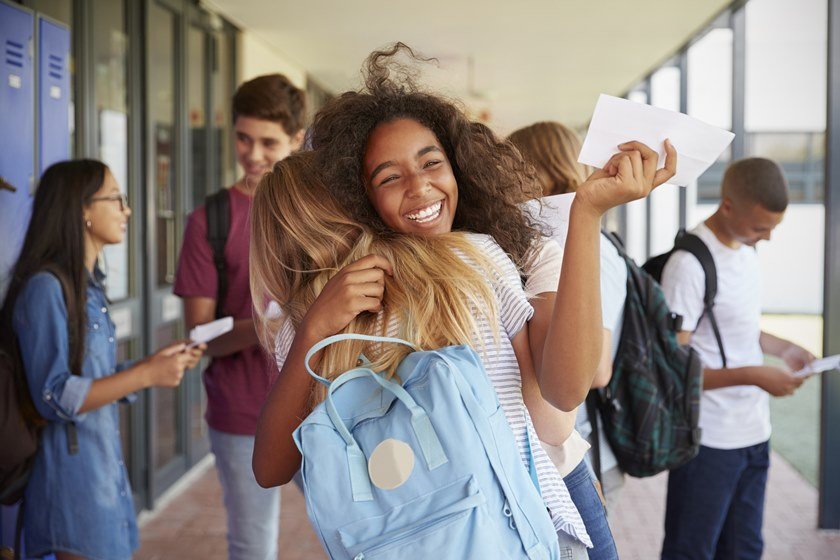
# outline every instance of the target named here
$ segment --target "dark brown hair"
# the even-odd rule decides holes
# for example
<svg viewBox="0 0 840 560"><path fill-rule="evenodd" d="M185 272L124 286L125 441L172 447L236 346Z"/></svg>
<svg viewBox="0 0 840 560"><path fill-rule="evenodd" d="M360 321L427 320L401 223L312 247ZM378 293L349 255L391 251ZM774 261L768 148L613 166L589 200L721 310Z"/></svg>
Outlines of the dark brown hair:
<svg viewBox="0 0 840 560"><path fill-rule="evenodd" d="M728 166L724 175L721 188L722 196L749 203L757 203L770 212L784 212L789 202L787 181L781 168L776 162L765 158L752 157L738 160Z"/></svg>
<svg viewBox="0 0 840 560"><path fill-rule="evenodd" d="M234 123L238 117L243 116L275 122L281 125L288 135L294 135L304 127L306 108L305 93L294 85L286 76L278 73L260 76L241 84L234 94L232 101L232 113Z"/></svg>
<svg viewBox="0 0 840 560"><path fill-rule="evenodd" d="M486 125L469 121L461 107L439 95L421 91L416 84L416 62L424 60L403 43L396 43L388 48L374 52L368 57L363 72L365 87L360 91L348 91L328 102L316 115L310 131L317 165L322 171L326 183L343 206L361 223L380 233L389 230L368 200L363 177L363 160L369 137L378 125L403 118L415 120L432 131L446 152L458 185L458 201L453 228L490 235L520 265L529 257L533 240L539 233L537 226L518 208L521 202L539 195L540 189L532 166L528 165L512 145L497 138ZM398 54L409 58L408 64L397 62Z"/></svg>
<svg viewBox="0 0 840 560"><path fill-rule="evenodd" d="M48 272L56 276L61 283L67 309L69 345L69 368L72 373L80 376L85 352L86 306L86 291L89 275L84 262L85 253L83 209L103 184L107 167L100 161L84 159L59 162L49 167L42 176L34 198L32 216L24 240L19 259L13 269L9 289L0 315L4 347L11 348L12 317L16 300L28 280L38 272Z"/></svg>

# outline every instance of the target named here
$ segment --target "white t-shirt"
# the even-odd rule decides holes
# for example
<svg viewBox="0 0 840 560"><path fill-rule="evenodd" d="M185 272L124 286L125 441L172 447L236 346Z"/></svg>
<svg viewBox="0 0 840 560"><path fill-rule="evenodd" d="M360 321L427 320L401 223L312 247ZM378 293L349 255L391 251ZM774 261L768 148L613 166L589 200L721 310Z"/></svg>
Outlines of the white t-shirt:
<svg viewBox="0 0 840 560"><path fill-rule="evenodd" d="M600 269L602 319L604 328L612 332L612 356L616 352L621 331L626 294L627 272L626 264L615 247L605 236L600 235ZM563 257L563 250L556 240L543 237L538 254L525 272L526 276L525 291L529 297L546 292L556 292L560 276Z"/></svg>
<svg viewBox="0 0 840 560"><path fill-rule="evenodd" d="M763 355L760 345L760 319L761 311L759 263L755 249L744 244L736 250L724 245L705 224L700 224L692 232L702 239L709 248L716 266L718 288L714 309L729 368L762 365ZM733 449L746 447L767 441L770 437L769 394L755 386L734 386L704 391L702 396L699 423L702 430L701 442L704 446L720 449ZM698 323L703 311L703 298L705 291L705 276L699 261L687 251L677 251L670 257L663 271L662 284L670 309L683 316L683 330L692 331L691 344L697 351L706 367L713 369L722 369L722 358L709 320L705 317Z"/></svg>
<svg viewBox="0 0 840 560"><path fill-rule="evenodd" d="M529 467L528 450L529 440L543 499L550 513L555 528L575 537L588 546L593 546L581 518L558 471L545 451L539 443L534 426L523 400L519 367L511 341L533 314L533 308L525 297L518 270L510 259L491 237L485 235L469 234L469 238L485 253L503 276L488 279L496 296L498 308L497 325L491 325L482 314L475 314L481 343L472 345L481 358L516 440L519 453L525 468ZM279 370L282 366L295 335L294 327L286 320L278 333L275 349L275 357ZM395 319L386 329L390 336L395 336L399 330ZM499 332L499 341L495 340L494 332Z"/></svg>
<svg viewBox="0 0 840 560"><path fill-rule="evenodd" d="M611 357L615 358L622 330L627 289L628 272L626 263L612 242L602 234L600 238L600 279L601 287L602 319L604 328L611 332Z"/></svg>

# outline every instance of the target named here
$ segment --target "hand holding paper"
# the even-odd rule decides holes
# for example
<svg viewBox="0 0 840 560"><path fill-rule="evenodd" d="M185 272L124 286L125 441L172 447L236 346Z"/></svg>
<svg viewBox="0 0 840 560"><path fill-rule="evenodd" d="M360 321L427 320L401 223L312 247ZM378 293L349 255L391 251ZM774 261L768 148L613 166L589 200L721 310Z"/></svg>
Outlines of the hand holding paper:
<svg viewBox="0 0 840 560"><path fill-rule="evenodd" d="M233 317L229 316L202 325L198 325L191 330L189 335L191 342L186 348L191 348L203 343L206 343L232 330L234 322Z"/></svg>
<svg viewBox="0 0 840 560"><path fill-rule="evenodd" d="M578 161L602 169L618 150L618 145L630 141L640 141L659 152L659 166L664 165L665 157L663 142L668 138L679 152L676 175L668 182L675 185L686 186L694 181L715 162L734 138L734 133L714 127L684 114L601 94L597 104Z"/></svg>
<svg viewBox="0 0 840 560"><path fill-rule="evenodd" d="M815 374L823 373L831 370L840 369L840 355L836 355L814 360L805 367L793 373L794 377L806 377Z"/></svg>

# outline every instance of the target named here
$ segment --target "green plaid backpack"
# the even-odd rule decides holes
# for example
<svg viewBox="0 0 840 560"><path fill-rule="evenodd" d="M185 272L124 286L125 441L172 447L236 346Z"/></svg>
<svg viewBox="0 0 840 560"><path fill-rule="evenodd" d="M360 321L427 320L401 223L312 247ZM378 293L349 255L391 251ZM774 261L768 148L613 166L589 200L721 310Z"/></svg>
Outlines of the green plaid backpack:
<svg viewBox="0 0 840 560"><path fill-rule="evenodd" d="M621 336L614 361L612 377L606 388L590 392L590 406L598 411L603 422L603 430L622 470L634 477L647 477L684 464L697 454L700 445L699 412L703 370L701 361L695 350L677 343L676 333L681 329L682 317L670 311L660 285L627 255L620 241L613 234L604 232L624 259L628 269L627 292Z"/></svg>

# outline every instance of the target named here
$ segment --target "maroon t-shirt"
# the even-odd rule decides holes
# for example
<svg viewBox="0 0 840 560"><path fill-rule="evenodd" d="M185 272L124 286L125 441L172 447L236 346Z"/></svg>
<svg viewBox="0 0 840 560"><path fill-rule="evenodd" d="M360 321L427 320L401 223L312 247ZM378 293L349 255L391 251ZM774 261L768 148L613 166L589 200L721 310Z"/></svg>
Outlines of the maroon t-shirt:
<svg viewBox="0 0 840 560"><path fill-rule="evenodd" d="M269 380L276 374L276 365L266 355L258 344L230 355L213 359L203 375L208 401L206 419L211 428L228 433L254 436L260 410L270 388ZM235 188L229 188L231 226L225 250L228 281L227 293L223 307L223 313L240 319L253 317L249 280L250 211L253 199ZM207 224L205 206L199 206L188 218L173 292L180 297L202 297L217 298L217 272L213 263L212 250L207 240Z"/></svg>

